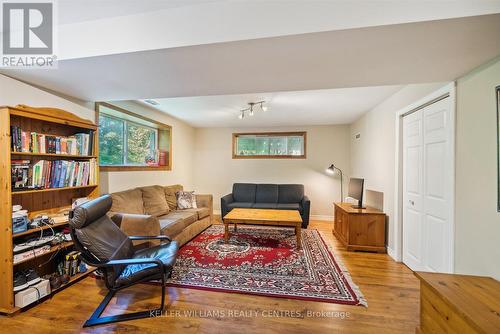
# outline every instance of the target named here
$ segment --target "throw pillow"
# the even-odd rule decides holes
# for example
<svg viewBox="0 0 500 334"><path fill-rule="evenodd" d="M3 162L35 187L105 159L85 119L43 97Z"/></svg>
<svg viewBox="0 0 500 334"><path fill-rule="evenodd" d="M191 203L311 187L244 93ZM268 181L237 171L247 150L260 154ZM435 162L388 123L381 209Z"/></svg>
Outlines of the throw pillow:
<svg viewBox="0 0 500 334"><path fill-rule="evenodd" d="M166 186L164 188L166 200L169 206L170 210L173 210L177 209L177 203L176 192L181 191L183 190L183 186L179 184L176 185Z"/></svg>
<svg viewBox="0 0 500 334"><path fill-rule="evenodd" d="M158 217L166 214L170 211L169 206L166 200L163 187L159 186L148 186L146 187L141 187L140 190L142 191L145 213L153 216Z"/></svg>
<svg viewBox="0 0 500 334"><path fill-rule="evenodd" d="M195 197L194 191L187 192L185 191L179 191L176 193L177 201L177 205L178 209L184 209L197 208L196 199L196 195Z"/></svg>

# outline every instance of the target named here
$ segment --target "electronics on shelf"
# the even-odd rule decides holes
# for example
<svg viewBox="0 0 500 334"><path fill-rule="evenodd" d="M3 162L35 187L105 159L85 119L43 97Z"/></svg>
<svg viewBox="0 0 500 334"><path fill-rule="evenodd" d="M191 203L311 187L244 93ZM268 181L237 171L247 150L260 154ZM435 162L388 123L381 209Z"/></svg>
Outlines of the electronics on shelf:
<svg viewBox="0 0 500 334"><path fill-rule="evenodd" d="M41 279L40 282L27 288L16 293L14 297L15 301L15 306L21 308L29 305L50 294L51 293L51 289L49 280Z"/></svg>
<svg viewBox="0 0 500 334"><path fill-rule="evenodd" d="M15 234L21 233L27 231L28 229L29 222L27 210L22 210L22 206L18 205L14 205L12 210L12 233Z"/></svg>

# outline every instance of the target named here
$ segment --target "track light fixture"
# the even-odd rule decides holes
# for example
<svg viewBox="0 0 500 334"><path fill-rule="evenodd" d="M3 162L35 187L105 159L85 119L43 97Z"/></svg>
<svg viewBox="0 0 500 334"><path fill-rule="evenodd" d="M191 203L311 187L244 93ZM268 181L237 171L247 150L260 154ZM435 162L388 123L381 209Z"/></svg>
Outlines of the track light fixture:
<svg viewBox="0 0 500 334"><path fill-rule="evenodd" d="M255 106L258 105L262 111L266 111L268 110L268 106L264 104L267 102L263 100L262 101L252 102L248 102L248 107L244 109L242 109L240 114L238 117L239 119L243 119L245 117L245 113L248 113L249 116L253 116L255 113Z"/></svg>

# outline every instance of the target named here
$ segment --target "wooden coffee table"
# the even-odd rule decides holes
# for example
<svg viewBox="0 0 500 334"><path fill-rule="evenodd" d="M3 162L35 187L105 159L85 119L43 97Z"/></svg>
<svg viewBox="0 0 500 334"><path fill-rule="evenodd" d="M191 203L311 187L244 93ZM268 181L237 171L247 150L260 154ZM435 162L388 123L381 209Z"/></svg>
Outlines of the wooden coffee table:
<svg viewBox="0 0 500 334"><path fill-rule="evenodd" d="M301 249L301 232L302 218L297 210L281 210L269 209L235 208L223 217L223 221L225 228L224 241L227 243L229 239L229 224L234 224L234 231L237 231L237 224L259 225L276 226L281 226L294 227L297 241L297 249Z"/></svg>

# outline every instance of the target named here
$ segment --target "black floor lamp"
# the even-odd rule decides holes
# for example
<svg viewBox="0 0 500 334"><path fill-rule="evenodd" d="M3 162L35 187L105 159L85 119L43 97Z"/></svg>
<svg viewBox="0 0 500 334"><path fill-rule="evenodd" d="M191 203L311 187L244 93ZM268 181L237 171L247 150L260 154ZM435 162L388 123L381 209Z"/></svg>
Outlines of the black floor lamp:
<svg viewBox="0 0 500 334"><path fill-rule="evenodd" d="M331 164L326 170L327 173L331 175L333 175L335 172L335 170L338 170L340 174L341 184L341 201L342 203L344 199L343 192L343 173L341 169L337 167L333 164Z"/></svg>

